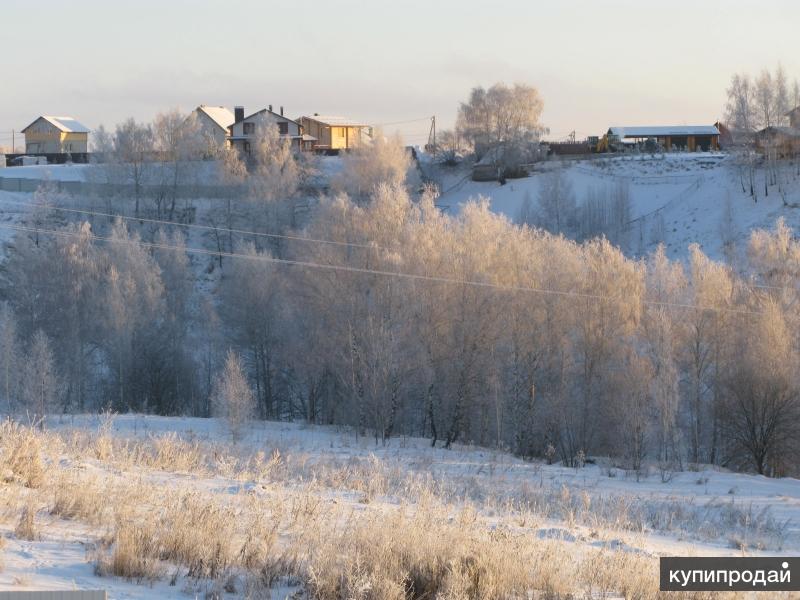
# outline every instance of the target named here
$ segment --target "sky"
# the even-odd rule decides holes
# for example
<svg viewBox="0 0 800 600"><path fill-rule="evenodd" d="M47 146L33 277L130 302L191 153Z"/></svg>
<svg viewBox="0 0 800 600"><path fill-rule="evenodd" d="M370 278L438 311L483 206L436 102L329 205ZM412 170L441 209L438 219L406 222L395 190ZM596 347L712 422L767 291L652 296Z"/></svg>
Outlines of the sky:
<svg viewBox="0 0 800 600"><path fill-rule="evenodd" d="M0 70L0 146L8 145L11 129L20 130L41 114L73 116L91 128L113 125L128 117L149 121L159 111L177 107L186 112L200 104L244 106L248 114L271 104L291 117L312 113L344 115L401 132L409 143L425 143L433 114L440 130L453 126L458 106L473 86L523 82L538 87L544 100L543 122L555 140L575 131L578 137L601 134L611 125L709 124L722 116L726 88L734 71L756 74L781 62L790 77L800 77L800 3L795 0L478 0L282 0L0 0L0 36L4 49Z"/></svg>

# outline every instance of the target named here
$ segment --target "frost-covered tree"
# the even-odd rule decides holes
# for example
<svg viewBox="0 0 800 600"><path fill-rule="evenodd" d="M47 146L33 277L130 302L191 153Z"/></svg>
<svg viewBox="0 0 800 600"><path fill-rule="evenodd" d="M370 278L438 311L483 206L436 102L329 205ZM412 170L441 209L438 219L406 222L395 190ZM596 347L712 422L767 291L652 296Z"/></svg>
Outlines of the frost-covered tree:
<svg viewBox="0 0 800 600"><path fill-rule="evenodd" d="M740 357L735 367L727 374L723 416L724 428L733 463L744 462L760 474L783 475L794 462L800 443L800 390L797 379L797 351L782 310L775 302L767 301L758 316L746 322L739 323L738 350Z"/></svg>
<svg viewBox="0 0 800 600"><path fill-rule="evenodd" d="M59 409L59 377L50 341L44 332L40 330L35 333L25 356L24 371L21 378L20 391L20 399L24 408L39 419L43 419L49 414Z"/></svg>
<svg viewBox="0 0 800 600"><path fill-rule="evenodd" d="M233 350L229 350L223 367L215 380L212 395L212 405L215 416L225 420L234 442L241 439L246 424L253 418L255 408L252 390L249 385L240 360L238 356Z"/></svg>
<svg viewBox="0 0 800 600"><path fill-rule="evenodd" d="M114 141L112 133L107 130L103 124L100 124L92 133L90 137L93 158L102 162L109 159L114 150Z"/></svg>
<svg viewBox="0 0 800 600"><path fill-rule="evenodd" d="M538 196L538 224L552 233L569 235L575 232L577 225L577 209L575 195L570 181L564 174L561 169L557 169L543 177Z"/></svg>
<svg viewBox="0 0 800 600"><path fill-rule="evenodd" d="M19 345L16 320L13 310L6 301L0 307L0 390L3 394L5 409L10 413L15 407L18 389L19 375L18 370L22 363L22 358Z"/></svg>
<svg viewBox="0 0 800 600"><path fill-rule="evenodd" d="M725 119L732 131L747 133L752 132L756 127L755 91L749 76L745 74L734 74L727 90L727 101L725 109Z"/></svg>
<svg viewBox="0 0 800 600"><path fill-rule="evenodd" d="M780 62L776 68L774 79L774 124L781 126L789 124L787 114L791 108L790 92L786 74Z"/></svg>
<svg viewBox="0 0 800 600"><path fill-rule="evenodd" d="M398 186L404 185L409 177L412 163L409 152L403 145L399 136L386 137L378 131L369 142L363 143L342 157L342 171L334 178L332 185L335 190L347 193L352 199L365 199L375 192L380 185Z"/></svg>
<svg viewBox="0 0 800 600"><path fill-rule="evenodd" d="M271 202L281 198L291 197L296 191L300 182L300 173L290 140L281 137L277 123L272 117L261 115L255 125L255 134L251 142L251 152L250 156L252 164L251 175L248 180L251 195L255 200Z"/></svg>
<svg viewBox="0 0 800 600"><path fill-rule="evenodd" d="M282 282L276 265L269 261L271 254L267 251L258 251L253 244L248 244L237 251L245 257L233 262L223 282L220 315L228 326L229 334L240 350L244 364L248 367L255 385L257 415L262 419L280 418L286 415L285 395L280 393L279 376L281 369L280 350L282 339L290 333L282 327L281 300Z"/></svg>
<svg viewBox="0 0 800 600"><path fill-rule="evenodd" d="M147 183L153 160L153 154L155 147L155 139L153 129L150 124L136 122L132 117L117 125L114 135L113 142L114 149L113 158L114 172L118 174L116 182L132 185L134 189L135 207L135 215L139 216L140 203L143 192L143 186Z"/></svg>
<svg viewBox="0 0 800 600"><path fill-rule="evenodd" d="M531 196L530 190L526 189L515 219L515 223L521 226L526 225L532 227L537 224L537 213Z"/></svg>
<svg viewBox="0 0 800 600"><path fill-rule="evenodd" d="M162 169L159 179L162 191L156 199L158 217L162 214L162 201L168 201L169 207L167 214L169 221L174 218L175 209L179 186L190 183L196 178L198 168L196 162L202 159L207 149L206 141L203 136L195 112L187 116L176 109L156 114L152 127L154 146L159 155Z"/></svg>
<svg viewBox="0 0 800 600"><path fill-rule="evenodd" d="M673 308L685 302L686 281L681 264L669 263L662 244L648 259L646 274L646 298L649 302L644 309L640 328L643 345L651 366L646 381L656 417L654 425L658 460L667 464L679 464L682 460L679 429L680 403L680 379L679 350L683 341L684 331L684 322Z"/></svg>
<svg viewBox="0 0 800 600"><path fill-rule="evenodd" d="M768 69L763 69L757 78L755 84L755 100L756 116L757 122L761 128L769 127L777 124L776 119L775 88L772 75Z"/></svg>
<svg viewBox="0 0 800 600"><path fill-rule="evenodd" d="M729 309L734 303L734 283L729 269L707 257L697 245L690 245L689 280L687 294L688 304L699 308L685 312L683 317L686 328L683 356L685 361L684 369L687 375L687 387L684 397L686 408L684 414L687 422L685 428L689 444L688 460L694 463L704 462L713 463L719 458L721 402L724 395L722 375L733 351L729 338L729 331L732 324Z"/></svg>
<svg viewBox="0 0 800 600"><path fill-rule="evenodd" d="M142 245L138 234L130 232L123 221L119 220L114 223L106 248L105 267L102 280L103 298L102 323L105 333L105 348L109 358L113 392L111 396L114 406L119 410L146 410L149 403L158 405L162 399L151 393L149 376L160 367L161 357L150 344L152 340L151 333L162 323L164 310L164 288L159 267L146 247Z"/></svg>
<svg viewBox="0 0 800 600"><path fill-rule="evenodd" d="M477 149L485 150L501 142L513 145L536 139L543 130L540 119L543 108L543 102L537 89L529 85L519 83L509 87L502 83L498 83L487 89L479 86L472 89L468 100L460 105L457 120L457 128L460 135Z"/></svg>

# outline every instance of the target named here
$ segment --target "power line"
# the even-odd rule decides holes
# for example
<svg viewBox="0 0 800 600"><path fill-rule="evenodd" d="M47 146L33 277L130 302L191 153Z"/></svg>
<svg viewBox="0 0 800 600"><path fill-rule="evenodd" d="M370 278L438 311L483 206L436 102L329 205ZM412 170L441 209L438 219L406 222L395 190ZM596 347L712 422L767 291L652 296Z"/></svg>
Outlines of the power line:
<svg viewBox="0 0 800 600"><path fill-rule="evenodd" d="M202 230L253 236L332 245L339 246L390 251L393 249L369 242L367 243L347 242L281 234L266 233L232 228L218 227L196 224L183 223L172 221L87 210L66 208L55 205L44 205L50 210L131 221L146 222L148 223ZM764 284L746 283L741 280L740 284L751 289L767 289L785 291L798 291L797 287L777 286ZM4 198L0 198L0 202L25 207L33 207L31 203L22 202ZM449 189L456 187L470 176L467 175ZM35 227L33 231L47 231ZM213 251L214 256L221 253ZM51 230L55 233L67 233ZM95 239L102 240L101 235ZM234 252L231 256L235 256Z"/></svg>
<svg viewBox="0 0 800 600"><path fill-rule="evenodd" d="M391 122L380 123L376 123L370 124L374 127L386 126L420 122L423 121L430 121L430 117L424 117L422 118L412 119L408 120Z"/></svg>
<svg viewBox="0 0 800 600"><path fill-rule="evenodd" d="M328 240L283 234L266 233L230 228L185 223L141 217L134 217L118 214L78 209L65 208L57 205L44 206L51 210L86 215L118 219L129 221L135 221L194 229L238 234L243 235L298 241L359 248L388 250L388 248L369 243L348 242ZM22 202L4 198L0 198L0 202L20 206L32 207L31 203Z"/></svg>
<svg viewBox="0 0 800 600"><path fill-rule="evenodd" d="M90 233L88 237L96 241L137 246L153 249L169 250L218 257L236 258L322 270L368 274L455 285L461 285L505 291L531 293L592 300L608 300L615 301L620 299L598 294L520 286L507 286L478 281L453 278L348 266L344 265L329 265L301 260L277 258L260 254L251 255L233 252L217 251L199 248L181 247L169 244L128 240L116 240L107 236L100 236ZM762 312L718 307L707 307L685 303L676 303L641 299L642 304L667 308L676 308L753 315L762 315ZM1 228L40 234L48 234L64 237L82 237L79 233L71 231L43 229L24 226L0 223Z"/></svg>

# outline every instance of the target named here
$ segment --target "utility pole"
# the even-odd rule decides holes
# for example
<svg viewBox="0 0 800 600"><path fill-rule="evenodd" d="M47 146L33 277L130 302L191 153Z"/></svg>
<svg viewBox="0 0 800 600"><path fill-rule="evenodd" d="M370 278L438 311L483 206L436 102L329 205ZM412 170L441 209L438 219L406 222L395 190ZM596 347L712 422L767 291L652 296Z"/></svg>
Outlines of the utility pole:
<svg viewBox="0 0 800 600"><path fill-rule="evenodd" d="M436 136L436 119L435 114L432 118L433 136L433 155L434 161L436 158L437 147Z"/></svg>
<svg viewBox="0 0 800 600"><path fill-rule="evenodd" d="M432 147L433 158L435 161L436 155L436 119L435 115L431 117L431 128L429 134L429 143Z"/></svg>
<svg viewBox="0 0 800 600"><path fill-rule="evenodd" d="M15 152L15 131L16 130L12 129L12 138L11 153L14 154Z"/></svg>

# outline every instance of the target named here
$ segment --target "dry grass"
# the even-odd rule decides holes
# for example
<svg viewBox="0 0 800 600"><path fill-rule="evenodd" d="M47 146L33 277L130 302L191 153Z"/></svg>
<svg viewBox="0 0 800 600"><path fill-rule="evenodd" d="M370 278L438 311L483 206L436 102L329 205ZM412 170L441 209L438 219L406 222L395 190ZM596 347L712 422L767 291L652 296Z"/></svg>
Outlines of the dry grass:
<svg viewBox="0 0 800 600"><path fill-rule="evenodd" d="M115 530L114 535L102 540L95 557L95 572L102 576L114 575L138 582L152 582L164 576L166 572L165 567L157 557L157 530L153 524L139 524L123 523Z"/></svg>
<svg viewBox="0 0 800 600"><path fill-rule="evenodd" d="M39 539L39 533L36 521L37 510L33 501L29 500L28 504L23 507L19 520L14 531L17 538L22 540L33 541Z"/></svg>
<svg viewBox="0 0 800 600"><path fill-rule="evenodd" d="M33 427L26 427L7 420L3 425L0 433L5 464L3 471L5 481L17 481L29 488L38 488L43 482L45 478L45 467L42 457L42 435L39 435Z"/></svg>
<svg viewBox="0 0 800 600"><path fill-rule="evenodd" d="M635 553L605 549L536 536L535 524L558 513L562 521L635 530L640 508L620 501L608 502L565 489L548 492L523 489L518 499L496 497L475 482L434 480L429 472L404 471L372 456L361 459L313 459L304 453L272 452L241 456L229 446L205 444L171 435L132 441L116 439L105 426L96 437L81 431L58 434L6 423L0 426L0 467L13 471L9 485L0 486L0 495L9 515L20 515L16 535L31 540L37 536L36 508L44 505L52 516L106 528L92 556L98 575L121 577L138 582L185 577L212 595L234 589L251 597L268 597L268 589L280 581L301 583L309 597L318 600L435 600L543 598L579 598L594 594L619 594L632 599L659 599L656 558ZM709 599L715 595L686 596Z"/></svg>

